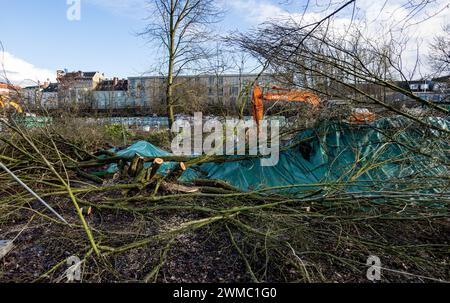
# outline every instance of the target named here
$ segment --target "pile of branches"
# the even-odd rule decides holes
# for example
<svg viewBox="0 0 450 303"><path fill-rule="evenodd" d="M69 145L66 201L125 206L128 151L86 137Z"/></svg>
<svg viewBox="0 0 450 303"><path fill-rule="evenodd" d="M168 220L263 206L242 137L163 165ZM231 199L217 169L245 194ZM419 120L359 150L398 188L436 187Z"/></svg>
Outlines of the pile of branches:
<svg viewBox="0 0 450 303"><path fill-rule="evenodd" d="M97 282L116 281L179 282L369 282L367 260L371 255L381 259L382 281L446 281L450 279L448 269L450 244L448 240L450 192L444 188L434 193L421 193L410 189L375 193L371 191L349 192L341 184L330 182L305 186L301 184L244 192L224 182L199 179L188 184L177 182L178 176L187 168L206 161L224 161L220 159L161 158L122 160L111 155L104 161L104 151L87 150L45 127L30 132L16 125L8 125L8 131L0 134L0 160L64 218L68 223L60 221L5 172L0 173L0 238L13 239L15 247L4 259L0 269L0 281L25 281L66 282L67 262L71 256L79 256L82 281ZM91 168L105 168L112 162L118 163L121 172L100 178L92 174ZM165 161L178 163L168 175L160 176L155 169ZM153 168L143 169L144 161L154 162ZM275 190L289 189L289 194L277 194ZM409 180L399 179L399 184Z"/></svg>

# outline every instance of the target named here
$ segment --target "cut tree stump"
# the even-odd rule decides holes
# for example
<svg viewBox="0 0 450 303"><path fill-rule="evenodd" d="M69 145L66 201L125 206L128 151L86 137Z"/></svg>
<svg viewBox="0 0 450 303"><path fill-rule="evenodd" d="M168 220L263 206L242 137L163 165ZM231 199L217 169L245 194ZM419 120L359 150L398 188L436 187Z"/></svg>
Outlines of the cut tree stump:
<svg viewBox="0 0 450 303"><path fill-rule="evenodd" d="M146 179L149 181L153 179L157 172L160 168L164 162L164 160L160 158L156 158L153 162L153 164Z"/></svg>
<svg viewBox="0 0 450 303"><path fill-rule="evenodd" d="M137 177L142 171L144 167L144 158L137 155L132 159L130 167L128 173L131 177Z"/></svg>
<svg viewBox="0 0 450 303"><path fill-rule="evenodd" d="M168 179L177 180L187 169L187 168L184 162L179 162L172 171L167 175L166 179Z"/></svg>
<svg viewBox="0 0 450 303"><path fill-rule="evenodd" d="M136 182L141 182L139 183L147 184L151 183L154 179L159 169L164 162L162 159L158 158L154 160L153 165L149 168L143 168L140 172L135 179Z"/></svg>

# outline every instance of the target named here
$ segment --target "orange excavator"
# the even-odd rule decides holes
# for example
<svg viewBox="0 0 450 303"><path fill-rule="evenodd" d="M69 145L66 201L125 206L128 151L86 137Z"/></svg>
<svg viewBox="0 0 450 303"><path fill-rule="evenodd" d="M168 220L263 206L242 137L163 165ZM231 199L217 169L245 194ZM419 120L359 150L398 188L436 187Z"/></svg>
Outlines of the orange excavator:
<svg viewBox="0 0 450 303"><path fill-rule="evenodd" d="M264 117L264 101L271 101L275 102L279 101L290 102L304 102L310 104L316 109L321 105L320 98L315 94L308 91L292 90L275 86L271 88L274 92L263 93L262 88L256 83L253 90L252 97L252 109L253 117L259 130L261 126L260 124ZM375 114L366 109L354 109L352 113L347 121L352 124L361 124L371 122L375 120Z"/></svg>
<svg viewBox="0 0 450 303"><path fill-rule="evenodd" d="M256 83L253 90L252 97L252 109L253 117L259 129L261 125L260 124L264 117L264 101L271 101L275 102L279 101L290 102L305 102L311 104L314 108L318 108L321 102L318 96L311 92L307 91L290 90L288 89L275 86L271 89L275 91L275 92L264 93L261 87Z"/></svg>

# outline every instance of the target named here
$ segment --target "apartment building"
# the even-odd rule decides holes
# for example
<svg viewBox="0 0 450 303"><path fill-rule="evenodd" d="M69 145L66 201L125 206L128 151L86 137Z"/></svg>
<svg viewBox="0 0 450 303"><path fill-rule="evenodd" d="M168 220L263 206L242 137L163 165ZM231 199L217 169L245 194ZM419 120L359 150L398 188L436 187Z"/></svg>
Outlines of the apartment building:
<svg viewBox="0 0 450 303"><path fill-rule="evenodd" d="M47 109L65 108L74 105L88 111L119 111L126 110L146 115L151 114L166 115L166 78L159 76L130 77L126 79L115 78L106 80L103 73L97 72L70 72L59 70L57 74L57 83L47 83L33 87L25 88L28 104L38 108L42 106ZM216 75L207 74L195 76L178 76L175 81L174 91L177 107L177 112L183 112L188 114L198 111L206 112L210 111L215 113L239 107L238 100L241 93L245 90L250 91L251 85L259 75L255 74L230 74ZM270 86L275 84L272 75L263 75L258 80L263 86Z"/></svg>
<svg viewBox="0 0 450 303"><path fill-rule="evenodd" d="M178 104L189 110L189 107L202 109L206 106L211 108L218 107L230 108L237 105L238 98L242 91L247 88L254 82L258 75L254 74L224 74L222 75L214 75L180 76L175 79L174 94ZM165 98L166 78L158 76L144 76L142 77L129 77L128 80L130 97L135 100L135 106L147 108L157 112L161 110L165 107ZM269 85L273 84L273 77L270 75L264 75L257 80L264 85Z"/></svg>
<svg viewBox="0 0 450 303"><path fill-rule="evenodd" d="M104 74L97 71L95 72L85 72L81 71L75 72L70 72L59 70L57 72L57 80L59 88L58 95L59 101L62 105L70 103L73 104L81 104L89 106L92 100L92 91L96 89L99 83L105 79Z"/></svg>
<svg viewBox="0 0 450 303"><path fill-rule="evenodd" d="M93 93L94 104L93 105L94 109L99 110L110 110L132 108L136 105L135 104L134 99L130 98L128 91L128 80L122 79L114 78L109 80L104 80L99 83Z"/></svg>

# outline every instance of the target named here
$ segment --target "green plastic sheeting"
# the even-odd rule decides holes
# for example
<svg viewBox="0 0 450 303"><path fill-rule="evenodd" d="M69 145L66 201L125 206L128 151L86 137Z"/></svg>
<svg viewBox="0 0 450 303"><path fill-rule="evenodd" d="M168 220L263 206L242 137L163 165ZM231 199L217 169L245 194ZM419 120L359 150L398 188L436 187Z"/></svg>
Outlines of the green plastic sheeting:
<svg viewBox="0 0 450 303"><path fill-rule="evenodd" d="M24 117L20 117L15 119L15 122L24 126L28 128L42 127L52 125L53 121L54 120L50 117L39 117L28 116Z"/></svg>
<svg viewBox="0 0 450 303"><path fill-rule="evenodd" d="M115 153L117 157L121 157L125 159L131 159L137 155L144 157L159 157L172 156L172 154L159 148L148 142L144 141L139 141L127 148L119 151L114 150L110 150ZM167 162L162 165L158 171L158 173L164 175L168 173L177 164L172 162ZM196 178L197 174L194 170L187 170L183 175L184 180L190 180ZM117 164L113 164L108 168L107 173L111 174L117 172L118 168ZM144 167L147 168L152 166L152 163L145 163Z"/></svg>
<svg viewBox="0 0 450 303"><path fill-rule="evenodd" d="M275 187L278 192L296 192L317 189L317 185L328 188L343 189L348 191L400 189L402 182L387 182L408 178L412 176L428 177L448 175L447 165L443 165L442 161L447 163L450 159L449 144L441 139L439 131L423 127L409 126L411 122L401 117L381 119L369 125L351 125L343 123L329 123L315 129L310 129L300 133L288 144L281 148L279 164L269 167L261 167L259 158L221 163L206 163L188 170L181 177L181 181L191 181L197 178L222 180L242 190L247 191ZM172 155L145 141L140 141L124 150L117 152L118 157L131 158L136 155L147 157L162 157ZM450 130L450 124L448 120L437 118L430 118L428 122L440 128ZM159 172L164 174L173 167L174 163L165 163ZM117 170L117 166L113 165L109 168L110 173Z"/></svg>

